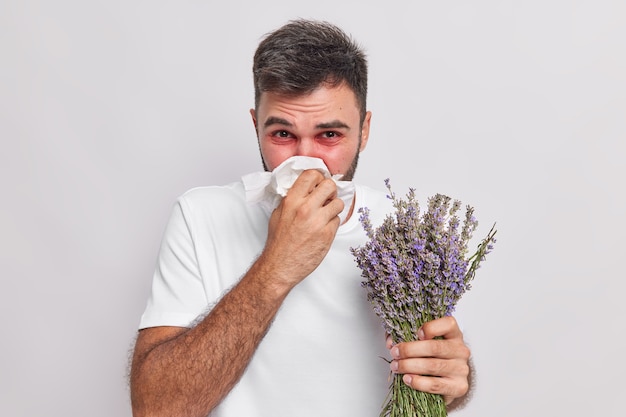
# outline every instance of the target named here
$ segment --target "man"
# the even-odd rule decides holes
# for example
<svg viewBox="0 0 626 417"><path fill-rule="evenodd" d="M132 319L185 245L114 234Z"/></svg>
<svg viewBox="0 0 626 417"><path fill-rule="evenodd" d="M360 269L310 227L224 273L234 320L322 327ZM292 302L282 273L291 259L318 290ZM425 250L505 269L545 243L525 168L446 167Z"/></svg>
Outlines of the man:
<svg viewBox="0 0 626 417"><path fill-rule="evenodd" d="M366 111L367 63L362 50L338 28L325 22L299 20L290 22L264 38L254 56L255 107L251 113L265 170L271 172L291 158L312 157L321 160L329 172L312 169L303 170L274 211L265 210L262 205L246 201L247 180L220 187L201 187L185 193L175 206L163 240L150 299L142 320L132 363L131 393L134 416L378 416L387 391L389 371L404 374L405 383L416 389L441 394L449 405L459 402L468 393L469 353L455 319L450 317L426 323L419 332L420 341L391 345L367 302L350 248L363 244L366 237L354 212L360 207L369 207L373 221L379 223L392 208L384 193L356 185L343 222L339 217L346 203L338 196L338 183L330 175L342 174L341 181L352 181L360 152L364 150L369 138L371 113ZM390 366L380 356L393 358Z"/></svg>

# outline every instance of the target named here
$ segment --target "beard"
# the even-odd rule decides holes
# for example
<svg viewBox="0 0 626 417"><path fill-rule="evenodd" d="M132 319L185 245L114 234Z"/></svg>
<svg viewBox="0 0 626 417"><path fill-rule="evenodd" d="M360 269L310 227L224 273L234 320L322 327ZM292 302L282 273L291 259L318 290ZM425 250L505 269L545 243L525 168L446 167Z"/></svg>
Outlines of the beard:
<svg viewBox="0 0 626 417"><path fill-rule="evenodd" d="M352 181L355 174L358 163L360 153L358 149L360 149L360 139L359 142L359 146L356 153L352 161L348 170L342 177L340 180L345 181Z"/></svg>

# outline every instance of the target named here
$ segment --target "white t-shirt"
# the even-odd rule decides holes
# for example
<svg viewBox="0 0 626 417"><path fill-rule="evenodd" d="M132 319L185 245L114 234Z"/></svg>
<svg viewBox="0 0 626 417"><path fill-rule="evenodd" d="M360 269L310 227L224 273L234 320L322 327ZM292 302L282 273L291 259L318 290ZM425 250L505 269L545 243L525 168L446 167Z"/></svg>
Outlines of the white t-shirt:
<svg viewBox="0 0 626 417"><path fill-rule="evenodd" d="M379 320L374 314L362 286L360 273L350 249L366 242L366 236L359 221L358 207L369 207L373 225L377 226L392 209L391 201L381 192L357 184L355 210L350 219L340 227L328 254L316 270L289 293L240 381L211 415L218 417L249 417L338 416L378 417L388 391L389 366L382 358L388 357L383 330ZM139 328L159 326L188 326L209 309L242 277L263 249L267 233L268 215L260 206L246 203L243 183L237 182L226 186L194 188L179 198L165 232L153 281L152 291Z"/></svg>

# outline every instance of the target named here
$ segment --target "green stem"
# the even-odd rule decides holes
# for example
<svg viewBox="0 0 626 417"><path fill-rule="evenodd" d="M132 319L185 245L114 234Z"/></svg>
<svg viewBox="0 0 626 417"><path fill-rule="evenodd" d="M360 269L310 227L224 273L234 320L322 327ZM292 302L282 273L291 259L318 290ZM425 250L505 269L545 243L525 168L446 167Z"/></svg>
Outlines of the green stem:
<svg viewBox="0 0 626 417"><path fill-rule="evenodd" d="M398 374L393 377L389 393L380 415L382 417L447 417L447 412L445 404L442 396L414 390L403 382L402 375Z"/></svg>

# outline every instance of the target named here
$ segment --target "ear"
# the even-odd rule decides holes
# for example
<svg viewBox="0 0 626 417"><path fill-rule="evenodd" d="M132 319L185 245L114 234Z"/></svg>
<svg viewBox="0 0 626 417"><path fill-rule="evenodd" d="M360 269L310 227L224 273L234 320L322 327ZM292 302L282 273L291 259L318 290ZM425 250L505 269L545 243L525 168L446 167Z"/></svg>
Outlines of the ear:
<svg viewBox="0 0 626 417"><path fill-rule="evenodd" d="M256 133L257 131L257 137L258 135L258 127L257 120L256 116L255 109L250 109L250 115L251 115L255 130Z"/></svg>
<svg viewBox="0 0 626 417"><path fill-rule="evenodd" d="M361 134L361 142L359 152L363 151L366 147L369 138L370 128L371 118L372 114L371 111L367 111L362 125Z"/></svg>

